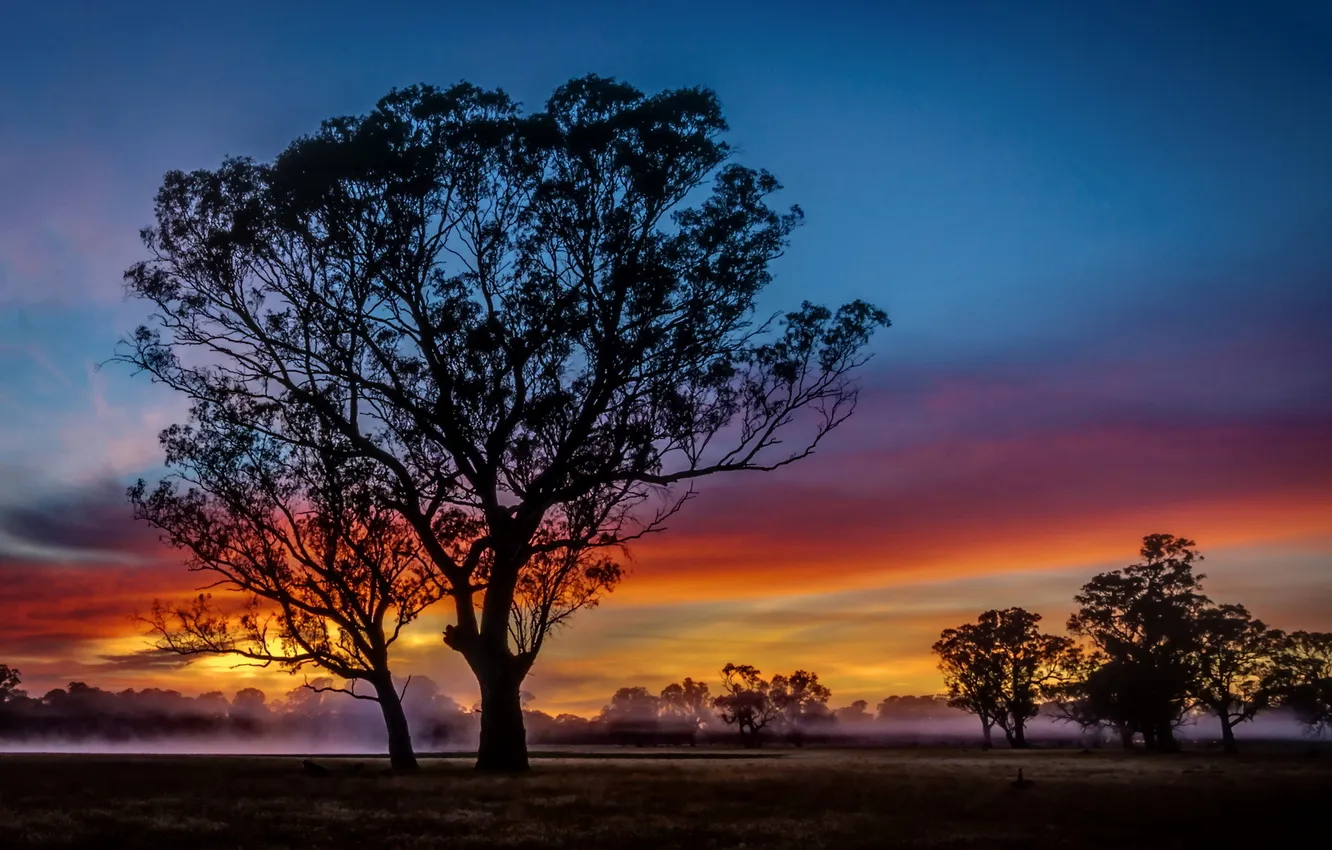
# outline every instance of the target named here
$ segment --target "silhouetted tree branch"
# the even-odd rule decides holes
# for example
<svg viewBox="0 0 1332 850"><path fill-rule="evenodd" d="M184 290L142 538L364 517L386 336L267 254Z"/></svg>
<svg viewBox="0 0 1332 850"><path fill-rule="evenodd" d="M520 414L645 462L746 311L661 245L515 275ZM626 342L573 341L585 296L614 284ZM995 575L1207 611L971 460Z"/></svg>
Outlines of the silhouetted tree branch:
<svg viewBox="0 0 1332 850"><path fill-rule="evenodd" d="M216 579L209 585L238 593L244 601L240 610L220 609L208 592L181 606L155 602L147 623L158 637L157 648L182 655L231 655L261 666L277 664L294 671L311 664L352 683L349 688L322 688L380 702L385 717L394 767L410 770L415 764L405 720L389 667L390 650L406 627L443 594L434 564L423 555L419 541L396 512L385 506L372 463L349 452L345 439L314 418L293 420L308 412L302 408L271 408L260 422L268 427L252 428L250 417L234 417L226 406L197 402L191 427L171 426L161 435L168 462L177 471L150 492L143 480L128 491L137 515L163 531L166 541L191 553L188 567ZM267 433L281 429L306 435L300 444L272 438ZM375 696L355 693L357 680L373 687Z"/></svg>
<svg viewBox="0 0 1332 850"><path fill-rule="evenodd" d="M518 770L527 766L518 691L546 635L619 581L608 552L663 525L687 497L670 486L725 472L771 470L809 456L855 408L854 370L866 363L865 345L886 315L861 301L833 310L807 304L767 322L755 322L756 302L802 213L768 206L780 184L770 174L731 164L720 105L709 90L681 89L649 96L617 81L588 76L559 87L540 112L524 115L505 94L463 84L444 90L422 85L392 92L368 115L332 119L267 164L234 157L215 170L168 174L157 198L155 225L142 233L150 258L127 271L129 290L155 304L156 318L127 340L120 357L203 406L223 407L265 439L309 450L309 432L270 412L280 409L338 435L344 450L373 465L379 499L403 518L455 606L445 642L464 656L482 684L482 767Z"/></svg>

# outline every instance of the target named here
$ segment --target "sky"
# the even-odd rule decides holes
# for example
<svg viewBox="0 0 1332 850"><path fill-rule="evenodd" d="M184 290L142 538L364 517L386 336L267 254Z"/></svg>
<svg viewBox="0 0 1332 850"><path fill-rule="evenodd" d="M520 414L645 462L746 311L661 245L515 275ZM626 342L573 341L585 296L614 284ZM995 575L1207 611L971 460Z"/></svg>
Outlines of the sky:
<svg viewBox="0 0 1332 850"><path fill-rule="evenodd" d="M772 475L710 480L668 533L635 546L629 579L596 610L583 613L546 648L527 685L539 709L593 712L622 684L658 688L686 676L714 681L725 662L752 663L769 673L811 668L834 690L833 704L942 688L928 648L940 631L992 607L1027 606L1059 632L1079 586L1097 572L1131 563L1143 534L1169 531L1199 542L1210 593L1283 628L1332 629L1332 50L1332 2L732 3L376 3L316 3L10 3L0 35L0 616L0 661L20 668L32 692L78 680L108 688L160 686L193 693L258 685L275 696L302 682L284 673L153 657L134 615L197 586L178 555L130 518L124 486L162 472L156 432L185 416L183 401L107 359L146 309L125 296L120 274L144 253L137 239L164 171L215 166L228 154L267 158L329 116L362 112L395 85L466 81L503 89L535 109L560 82L594 71L649 90L701 84L719 92L741 163L771 169L807 215L765 298L765 308L866 298L886 309L895 325L876 341L856 415L815 458ZM442 608L406 636L397 670L428 674L465 704L477 693L462 660L441 645Z"/></svg>

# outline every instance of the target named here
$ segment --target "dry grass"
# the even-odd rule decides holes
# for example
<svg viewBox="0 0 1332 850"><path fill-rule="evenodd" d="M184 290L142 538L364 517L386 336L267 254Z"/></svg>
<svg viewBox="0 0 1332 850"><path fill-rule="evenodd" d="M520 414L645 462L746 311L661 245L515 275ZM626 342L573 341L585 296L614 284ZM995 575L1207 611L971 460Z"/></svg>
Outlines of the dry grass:
<svg viewBox="0 0 1332 850"><path fill-rule="evenodd" d="M1228 758L1200 752L1162 758L1113 752L820 751L728 760L610 759L542 759L523 777L477 776L462 759L427 760L419 775L306 777L295 758L0 756L0 847L290 848L659 847L716 848L989 847L1160 847L1233 845L1247 830L1263 836L1263 846L1290 846L1302 831L1320 831L1332 783L1332 756L1269 755ZM1009 786L1020 765L1036 785L1022 791ZM324 759L336 772L348 766Z"/></svg>

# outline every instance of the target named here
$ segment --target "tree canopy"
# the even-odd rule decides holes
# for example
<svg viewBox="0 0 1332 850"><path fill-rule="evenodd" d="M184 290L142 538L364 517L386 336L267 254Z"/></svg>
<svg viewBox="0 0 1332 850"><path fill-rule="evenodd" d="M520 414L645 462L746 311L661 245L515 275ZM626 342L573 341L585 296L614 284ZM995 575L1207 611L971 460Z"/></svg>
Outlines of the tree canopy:
<svg viewBox="0 0 1332 850"><path fill-rule="evenodd" d="M237 421L224 409L201 400L194 405L191 427L168 427L161 436L168 463L176 471L150 492L142 479L129 491L136 515L162 530L166 541L189 552L188 568L209 576L209 586L240 594L240 605L218 604L208 592L183 605L155 602L148 621L160 649L183 655L232 655L259 666L277 664L293 672L312 665L350 682L347 694L379 702L386 722L391 760L398 770L416 767L409 733L390 668L390 653L405 627L444 595L440 575L409 526L385 502L371 461L354 456L343 437L301 408L271 407L257 428ZM306 436L300 444L270 437L276 430L302 431Z"/></svg>
<svg viewBox="0 0 1332 850"><path fill-rule="evenodd" d="M1026 747L1025 723L1037 714L1073 644L1069 638L1041 633L1038 627L1041 616L1019 608L983 611L975 622L944 630L933 647L948 690L949 704L976 714L980 718L987 747L992 726L998 723L1012 747Z"/></svg>
<svg viewBox="0 0 1332 850"><path fill-rule="evenodd" d="M1235 724L1252 720L1271 701L1272 693L1265 683L1270 679L1275 661L1275 650L1282 637L1281 633L1269 629L1262 621L1254 619L1243 605L1209 606L1201 611L1197 625L1198 652L1193 694L1196 700L1217 716L1221 723L1225 750L1233 754L1237 748L1233 728Z"/></svg>
<svg viewBox="0 0 1332 850"><path fill-rule="evenodd" d="M772 697L773 684L761 676L761 671L751 665L737 665L729 661L722 669L722 693L713 699L713 704L723 722L736 728L744 747L757 747L761 744L763 730L780 715L781 710Z"/></svg>
<svg viewBox="0 0 1332 850"><path fill-rule="evenodd" d="M444 642L464 656L482 685L483 739L478 766L507 769L527 766L517 692L550 631L617 584L619 546L662 528L692 493L688 483L712 474L776 468L808 457L856 406L852 373L865 362L870 333L888 323L883 312L858 300L835 310L809 304L771 317L758 314L759 298L803 213L769 205L780 184L771 174L734 164L720 105L713 92L692 87L647 95L622 82L588 76L559 87L540 111L525 113L506 94L469 85L396 89L365 115L330 119L268 163L233 157L214 170L168 173L157 197L155 224L142 233L150 257L126 272L130 291L154 303L156 318L129 337L121 357L204 406L281 443L309 447L305 420L339 436L349 452L373 465L380 500L409 527L455 605Z"/></svg>
<svg viewBox="0 0 1332 850"><path fill-rule="evenodd" d="M1146 737L1151 747L1167 751L1177 748L1173 731L1190 707L1200 636L1197 626L1200 614L1211 602L1203 595L1200 582L1205 576L1193 573L1193 564L1201 559L1192 540L1167 534L1155 534L1144 537L1139 563L1093 577L1074 598L1080 607L1068 620L1069 632L1089 640L1112 665L1102 677L1113 674L1116 698L1132 725Z"/></svg>

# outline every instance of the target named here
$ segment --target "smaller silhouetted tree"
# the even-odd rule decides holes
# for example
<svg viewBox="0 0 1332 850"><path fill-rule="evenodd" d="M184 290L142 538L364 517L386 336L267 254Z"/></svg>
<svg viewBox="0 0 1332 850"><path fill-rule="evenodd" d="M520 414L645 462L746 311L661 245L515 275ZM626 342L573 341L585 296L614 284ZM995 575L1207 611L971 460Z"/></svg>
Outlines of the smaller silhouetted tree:
<svg viewBox="0 0 1332 850"><path fill-rule="evenodd" d="M869 703L864 700L856 700L846 706L834 710L833 715L839 723L850 724L864 723L875 719L868 711Z"/></svg>
<svg viewBox="0 0 1332 850"><path fill-rule="evenodd" d="M876 707L876 720L880 722L905 721L925 721L945 718L954 712L954 707L950 706L947 697L932 695L919 696L905 695L893 695L885 698Z"/></svg>
<svg viewBox="0 0 1332 850"><path fill-rule="evenodd" d="M230 710L230 703L221 691L213 691L201 694L194 701L197 714L210 720L220 720L229 716Z"/></svg>
<svg viewBox="0 0 1332 850"><path fill-rule="evenodd" d="M1262 621L1255 620L1242 605L1223 605L1202 609L1198 620L1198 655L1194 698L1218 717L1222 730L1224 751L1230 755L1238 751L1233 726L1250 720L1268 704L1270 693L1263 685L1271 676L1273 653L1282 634L1268 629Z"/></svg>
<svg viewBox="0 0 1332 850"><path fill-rule="evenodd" d="M827 707L827 703L831 696L831 691L819 682L817 674L802 670L798 670L791 674L774 676L771 683L770 697L779 714L779 718L790 741L798 746L803 745L805 735L810 727L831 719L831 714Z"/></svg>
<svg viewBox="0 0 1332 850"><path fill-rule="evenodd" d="M659 699L659 708L661 715L673 725L677 724L688 730L689 741L692 746L695 742L695 734L714 716L711 711L712 698L709 687L706 683L686 677L681 683L672 683L662 690Z"/></svg>
<svg viewBox="0 0 1332 850"><path fill-rule="evenodd" d="M16 713L15 704L22 702L26 694L17 687L21 683L20 672L4 664L0 664L0 730L6 729L12 725L12 716Z"/></svg>
<svg viewBox="0 0 1332 850"><path fill-rule="evenodd" d="M722 694L714 699L713 704L723 722L736 727L745 747L758 747L761 743L761 731L779 716L780 710L772 699L772 684L762 678L759 670L751 665L738 665L728 662L722 671Z"/></svg>
<svg viewBox="0 0 1332 850"><path fill-rule="evenodd" d="M601 717L608 720L622 718L642 720L656 718L658 711L659 698L643 687L622 687L615 692L610 701L602 710Z"/></svg>
<svg viewBox="0 0 1332 850"><path fill-rule="evenodd" d="M23 693L17 689L22 680L20 671L0 663L0 703L8 702L12 698Z"/></svg>
<svg viewBox="0 0 1332 850"><path fill-rule="evenodd" d="M246 730L254 730L266 724L271 719L271 712L266 703L266 695L263 691L256 688L244 688L235 693L229 711L229 716L233 723Z"/></svg>
<svg viewBox="0 0 1332 850"><path fill-rule="evenodd" d="M1003 729L1010 746L1021 749L1028 746L1025 736L1025 723L1038 713L1042 701L1057 678L1062 657L1072 648L1069 638L1041 633L1037 627L1041 616L1018 608L982 612L976 623L945 630L932 649L938 656L952 706L977 714L982 723L985 747L991 746L991 727L997 723Z"/></svg>
<svg viewBox="0 0 1332 850"><path fill-rule="evenodd" d="M1282 637L1277 644L1272 665L1264 689L1283 705L1293 711L1297 718L1312 733L1323 734L1332 729L1332 633L1296 631Z"/></svg>
<svg viewBox="0 0 1332 850"><path fill-rule="evenodd" d="M238 417L232 407L249 402L196 402L190 427L171 426L159 436L174 473L151 491L142 479L128 491L137 516L161 530L166 541L189 553L188 567L209 577L208 587L232 592L237 602L221 602L204 592L186 604L155 603L146 622L158 638L157 648L186 656L232 656L255 666L275 665L294 671L314 666L345 681L345 686L311 685L378 703L386 727L390 760L396 770L416 768L407 719L390 668L390 655L404 628L444 594L443 582L416 535L388 503L392 497L377 482L372 462L352 456L346 438L306 411L274 404ZM271 437L275 429L302 433L299 445ZM440 523L439 536L448 540L453 530Z"/></svg>
<svg viewBox="0 0 1332 850"><path fill-rule="evenodd" d="M615 692L610 701L601 711L599 718L613 738L622 742L630 741L641 746L657 731L660 699L643 687L622 687Z"/></svg>

